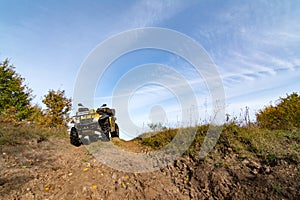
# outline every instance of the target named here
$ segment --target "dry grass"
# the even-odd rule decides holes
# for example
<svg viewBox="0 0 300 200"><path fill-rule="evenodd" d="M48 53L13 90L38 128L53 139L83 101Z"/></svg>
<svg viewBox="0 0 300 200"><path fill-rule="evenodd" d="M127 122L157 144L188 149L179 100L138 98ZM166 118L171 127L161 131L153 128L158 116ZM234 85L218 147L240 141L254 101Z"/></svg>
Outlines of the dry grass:
<svg viewBox="0 0 300 200"><path fill-rule="evenodd" d="M16 124L17 123L4 122L0 122L0 145L8 144L13 145L23 144L23 142L36 140L37 142L41 142L45 140L47 140L47 138L51 136L58 137L64 137L62 138L68 137L68 135L66 129L55 129L45 128L37 126L29 125L20 123Z"/></svg>

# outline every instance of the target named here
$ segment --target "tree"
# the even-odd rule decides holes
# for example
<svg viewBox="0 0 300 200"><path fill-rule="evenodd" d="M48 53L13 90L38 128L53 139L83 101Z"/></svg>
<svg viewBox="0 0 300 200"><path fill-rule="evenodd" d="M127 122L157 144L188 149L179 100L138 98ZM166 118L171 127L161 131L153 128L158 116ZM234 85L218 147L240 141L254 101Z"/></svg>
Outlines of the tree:
<svg viewBox="0 0 300 200"><path fill-rule="evenodd" d="M37 105L33 105L31 110L31 114L28 118L27 120L33 124L39 126L45 127L49 127L51 123L51 117L47 115L47 112L44 112L42 108Z"/></svg>
<svg viewBox="0 0 300 200"><path fill-rule="evenodd" d="M46 115L50 118L49 122L50 122L49 126L52 127L58 127L65 126L69 119L69 115L68 114L71 109L72 104L71 103L71 99L67 98L65 95L65 91L63 90L53 91L55 90L49 90L48 94L44 96L44 98L42 102L46 105L47 109L46 110Z"/></svg>
<svg viewBox="0 0 300 200"><path fill-rule="evenodd" d="M10 118L17 121L20 121L27 118L30 115L31 109L30 101L32 100L31 91L24 83L25 79L15 72L15 67L8 62L7 58L4 62L0 62L0 116L6 118Z"/></svg>

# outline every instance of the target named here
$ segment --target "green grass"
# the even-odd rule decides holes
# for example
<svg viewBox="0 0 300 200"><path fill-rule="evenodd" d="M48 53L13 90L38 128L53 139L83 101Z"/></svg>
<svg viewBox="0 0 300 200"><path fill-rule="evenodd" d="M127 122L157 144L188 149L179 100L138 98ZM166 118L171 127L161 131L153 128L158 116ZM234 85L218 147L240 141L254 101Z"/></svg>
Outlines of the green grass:
<svg viewBox="0 0 300 200"><path fill-rule="evenodd" d="M239 155L241 159L257 157L267 164L276 164L277 160L283 159L289 162L300 162L300 158L299 154L300 150L300 130L295 131L281 130L269 130L256 127L241 127L231 123L223 126L222 132L214 149L220 154L228 154L230 150ZM178 129L169 129L167 130L158 132L149 137L143 137L139 138L141 144L151 147L154 150L160 149L166 145L169 144L178 132ZM209 125L203 125L197 127L194 140L186 153L194 157L199 151L206 135ZM147 136L152 135L148 133Z"/></svg>
<svg viewBox="0 0 300 200"><path fill-rule="evenodd" d="M160 131L154 134L149 133L145 133L143 136L138 138L138 140L140 140L143 145L151 147L154 150L160 149L172 141L172 140L176 135L178 133L178 129L167 129L169 130L161 131Z"/></svg>

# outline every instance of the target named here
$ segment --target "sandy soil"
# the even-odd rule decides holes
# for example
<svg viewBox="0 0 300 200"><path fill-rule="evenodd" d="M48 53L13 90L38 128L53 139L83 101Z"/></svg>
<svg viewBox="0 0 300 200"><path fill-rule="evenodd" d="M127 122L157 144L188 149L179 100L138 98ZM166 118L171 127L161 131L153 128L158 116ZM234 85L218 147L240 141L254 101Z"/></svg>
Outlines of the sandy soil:
<svg viewBox="0 0 300 200"><path fill-rule="evenodd" d="M1 146L0 153L0 199L80 199L300 199L300 166L296 163L283 160L279 160L272 166L268 166L256 159L240 159L232 152L222 156L209 156L204 160L185 156L162 169L151 173L127 173L113 169L97 161L94 156L90 154L84 146L76 147L70 145L67 139L51 138L43 142L32 141L19 145L12 146L8 145ZM115 138L113 142L127 151L139 152L146 150L135 142L126 142Z"/></svg>

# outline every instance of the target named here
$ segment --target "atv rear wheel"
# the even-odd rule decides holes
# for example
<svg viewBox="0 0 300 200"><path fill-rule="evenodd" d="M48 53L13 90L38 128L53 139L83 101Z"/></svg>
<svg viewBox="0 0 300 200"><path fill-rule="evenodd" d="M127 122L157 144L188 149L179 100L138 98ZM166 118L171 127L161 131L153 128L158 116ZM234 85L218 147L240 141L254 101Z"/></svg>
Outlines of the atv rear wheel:
<svg viewBox="0 0 300 200"><path fill-rule="evenodd" d="M111 137L119 137L119 128L116 122L115 127L115 131L111 133Z"/></svg>

